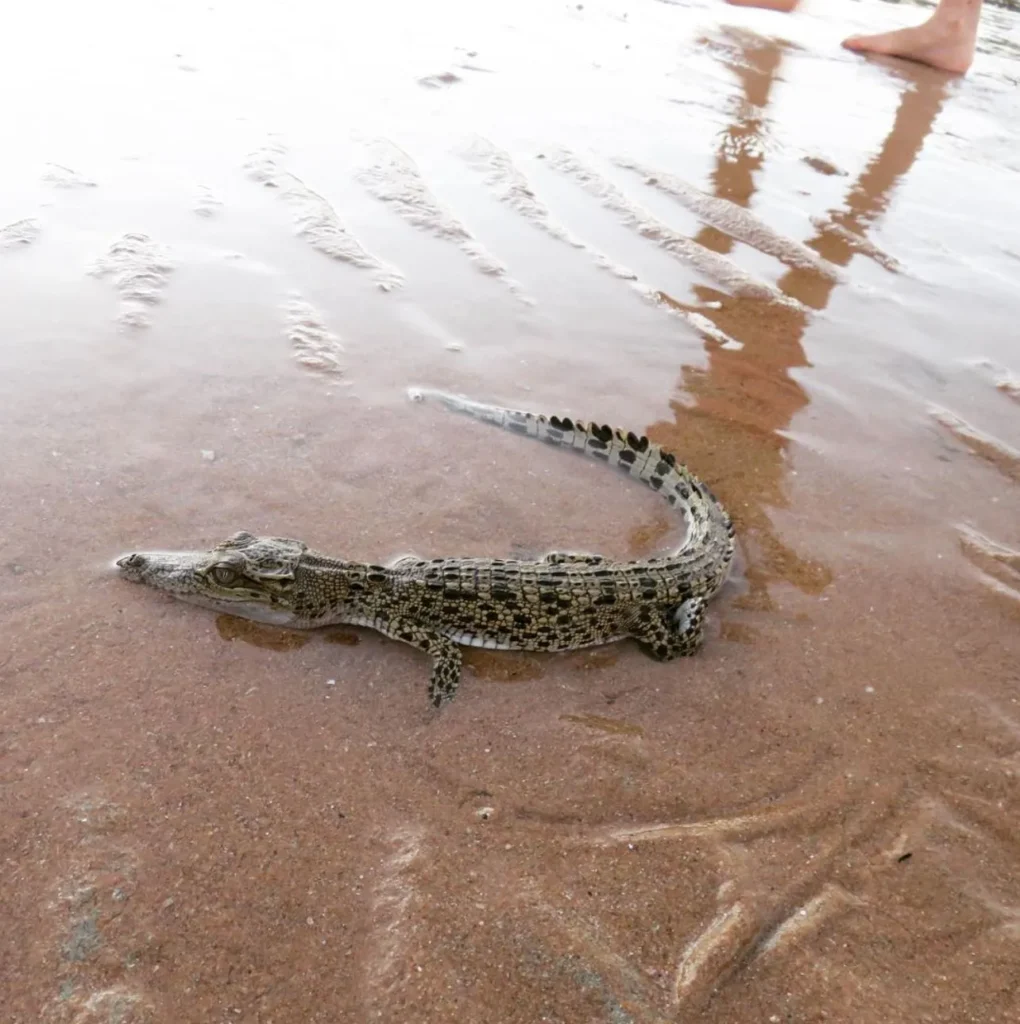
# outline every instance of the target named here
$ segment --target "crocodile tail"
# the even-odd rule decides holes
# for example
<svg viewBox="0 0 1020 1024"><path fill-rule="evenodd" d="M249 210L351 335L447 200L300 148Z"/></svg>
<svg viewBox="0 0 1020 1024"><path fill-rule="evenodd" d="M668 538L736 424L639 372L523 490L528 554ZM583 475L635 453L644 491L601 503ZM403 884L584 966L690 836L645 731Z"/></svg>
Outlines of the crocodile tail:
<svg viewBox="0 0 1020 1024"><path fill-rule="evenodd" d="M681 508L688 522L688 531L681 550L720 541L731 550L734 530L731 519L712 491L671 453L643 436L620 429L565 417L549 416L484 404L435 390L411 389L408 394L415 400L436 399L449 409L495 425L512 432L529 436L555 446L561 446L615 467L661 494L671 506Z"/></svg>

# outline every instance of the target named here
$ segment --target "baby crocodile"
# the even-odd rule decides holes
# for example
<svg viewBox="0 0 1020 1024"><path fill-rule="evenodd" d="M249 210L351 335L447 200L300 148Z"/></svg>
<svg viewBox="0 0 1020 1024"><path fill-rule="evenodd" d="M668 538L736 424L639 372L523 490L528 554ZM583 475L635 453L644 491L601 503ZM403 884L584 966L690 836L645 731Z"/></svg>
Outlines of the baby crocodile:
<svg viewBox="0 0 1020 1024"><path fill-rule="evenodd" d="M495 407L436 392L415 391L413 398L435 397L448 408L515 432L590 456L646 483L685 513L688 529L683 544L671 555L635 561L617 561L593 554L555 552L535 561L480 558L399 559L386 566L347 561L316 553L297 540L238 533L206 552L148 552L125 555L116 561L124 577L189 602L252 620L301 629L344 623L369 627L427 653L433 661L428 695L436 707L454 696L461 673L460 645L500 650L557 651L599 645L631 637L654 659L664 661L694 653L702 641L704 606L726 579L734 552L732 521L711 491L671 454L643 437L604 425Z"/></svg>

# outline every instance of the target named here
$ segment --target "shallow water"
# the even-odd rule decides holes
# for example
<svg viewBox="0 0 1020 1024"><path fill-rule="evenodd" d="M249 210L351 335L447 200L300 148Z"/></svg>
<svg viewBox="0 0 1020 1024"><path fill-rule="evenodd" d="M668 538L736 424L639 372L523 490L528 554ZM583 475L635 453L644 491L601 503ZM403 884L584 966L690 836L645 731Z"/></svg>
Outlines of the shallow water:
<svg viewBox="0 0 1020 1024"><path fill-rule="evenodd" d="M920 21L918 7L819 3L792 18L695 2L518 3L505 10L447 0L433 5L381 3L352 16L315 4L179 3L162 15L126 3L20 10L0 74L9 109L0 231L0 429L4 438L0 552L4 1004L12 1021L633 1021L1012 1021L1020 911L1017 774L1020 769L1020 359L1015 328L1020 186L1017 15L987 7L976 66L962 81L897 62L867 62L838 48L845 34ZM211 544L239 529L288 535L346 557L532 554L565 547L630 557L666 549L682 531L654 497L588 465L406 399L417 383L648 432L708 480L733 513L741 546L732 579L711 609L706 647L684 663L654 664L629 645L555 656L471 652L458 698L437 717L425 705L426 664L417 653L363 630L294 635L167 602L111 577L109 560L126 550Z"/></svg>

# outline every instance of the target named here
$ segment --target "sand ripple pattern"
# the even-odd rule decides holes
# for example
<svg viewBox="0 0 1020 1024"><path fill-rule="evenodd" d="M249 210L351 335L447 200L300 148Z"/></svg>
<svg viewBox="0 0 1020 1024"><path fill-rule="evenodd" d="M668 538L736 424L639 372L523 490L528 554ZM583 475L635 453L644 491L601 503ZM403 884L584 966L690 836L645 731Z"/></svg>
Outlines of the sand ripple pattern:
<svg viewBox="0 0 1020 1024"><path fill-rule="evenodd" d="M820 231L840 238L855 252L871 259L884 269L892 273L902 273L902 266L896 259L884 251L867 238L828 218L820 216L814 216L810 219L813 226Z"/></svg>
<svg viewBox="0 0 1020 1024"><path fill-rule="evenodd" d="M1020 401L1020 378L1012 374L1006 377L1002 377L995 382L995 387L1010 397L1015 401Z"/></svg>
<svg viewBox="0 0 1020 1024"><path fill-rule="evenodd" d="M776 289L742 270L736 263L672 229L654 218L649 212L627 197L612 183L567 151L558 151L550 158L550 166L576 181L607 208L617 214L623 223L643 237L655 243L676 258L735 294L799 308L799 303L781 293Z"/></svg>
<svg viewBox="0 0 1020 1024"><path fill-rule="evenodd" d="M644 299L685 321L695 329L722 343L731 345L736 344L705 317L683 309L666 301L662 294L641 281L634 271L616 262L578 237L555 219L549 210L535 194L528 180L517 167L508 153L482 138L475 139L464 154L467 161L484 174L485 184L499 199L531 223L553 238L587 254L597 267L628 283Z"/></svg>
<svg viewBox="0 0 1020 1024"><path fill-rule="evenodd" d="M26 246L31 244L39 237L41 230L38 220L34 218L25 218L0 228L0 250L12 249Z"/></svg>
<svg viewBox="0 0 1020 1024"><path fill-rule="evenodd" d="M929 413L934 420L945 428L972 451L994 465L1010 479L1020 482L1020 452L999 439L979 429L949 410L933 404L929 406Z"/></svg>
<svg viewBox="0 0 1020 1024"><path fill-rule="evenodd" d="M73 189L92 188L97 187L97 183L74 170L59 164L49 163L42 177L43 182L58 188Z"/></svg>
<svg viewBox="0 0 1020 1024"><path fill-rule="evenodd" d="M372 146L374 162L358 174L359 179L372 195L391 206L408 223L437 237L457 244L481 273L499 279L519 299L531 305L518 282L511 277L506 266L487 251L452 213L446 209L429 189L413 159L401 149L387 140L379 140Z"/></svg>
<svg viewBox="0 0 1020 1024"><path fill-rule="evenodd" d="M324 374L339 376L343 374L342 356L344 351L341 340L326 327L321 312L295 292L284 306L286 317L286 335L293 348L295 357L301 365Z"/></svg>
<svg viewBox="0 0 1020 1024"><path fill-rule="evenodd" d="M716 911L677 951L670 987L674 1014L698 1013L722 987L754 967L792 954L837 919L874 906L878 891L896 883L894 873L910 860L915 849L931 849L945 833L966 837L970 845L997 843L1005 821L1001 809L952 788L950 780L959 774L963 758L933 758L929 766L932 791L918 793L897 783L854 780L855 773L800 798L780 799L731 818L651 823L589 832L586 842L602 847L616 843L633 850L649 841L681 844L678 857L685 846L706 844L716 852L721 876ZM788 866L784 883L763 888L757 874L755 850L768 847L756 842L773 836L777 842L794 834L803 836L811 855ZM1007 729L1015 743L1020 737L1020 725L1009 711L991 706L986 712L997 717L997 730ZM1011 760L992 757L997 772L1012 772ZM1015 918L1015 910L1000 905L996 918ZM654 1005L655 993L650 987L647 1001ZM977 891L969 899L983 901Z"/></svg>
<svg viewBox="0 0 1020 1024"><path fill-rule="evenodd" d="M148 327L151 322L148 309L160 301L169 275L175 267L165 250L143 233L127 233L111 246L107 254L96 261L90 272L96 277L111 277L121 297L121 311L116 319L123 325L133 327Z"/></svg>
<svg viewBox="0 0 1020 1024"><path fill-rule="evenodd" d="M223 202L208 186L202 185L197 189L192 208L197 215L207 218L212 218L220 212L223 206Z"/></svg>
<svg viewBox="0 0 1020 1024"><path fill-rule="evenodd" d="M998 542L967 525L960 525L958 531L962 552L977 569L980 581L995 595L1006 599L1014 606L1020 605L1020 551Z"/></svg>
<svg viewBox="0 0 1020 1024"><path fill-rule="evenodd" d="M988 377L996 388L1012 400L1020 402L1020 377L1013 371L990 360L981 359L975 361L972 365Z"/></svg>
<svg viewBox="0 0 1020 1024"><path fill-rule="evenodd" d="M274 142L251 154L245 166L250 178L269 188L275 189L293 211L298 235L317 250L332 258L359 268L370 270L380 290L390 291L403 285L403 276L399 271L368 252L362 245L342 224L335 210L327 200L282 166L281 159L286 153L286 148Z"/></svg>
<svg viewBox="0 0 1020 1024"><path fill-rule="evenodd" d="M409 938L421 928L419 915L424 903L418 878L425 830L412 825L395 828L385 838L385 851L376 866L376 880L370 892L368 912L369 931L365 941L361 943L364 999L370 1012L370 1019L386 1019L389 1015L387 1008L400 1001L396 994L408 983Z"/></svg>
<svg viewBox="0 0 1020 1024"><path fill-rule="evenodd" d="M842 276L836 267L807 247L775 231L748 211L725 199L710 196L677 176L657 171L629 158L615 158L614 164L643 176L645 184L666 194L694 213L704 222L768 255L773 256L789 266L814 271L832 280L839 280Z"/></svg>
<svg viewBox="0 0 1020 1024"><path fill-rule="evenodd" d="M1020 376L1008 372L998 379L995 386L1013 400L1020 402Z"/></svg>

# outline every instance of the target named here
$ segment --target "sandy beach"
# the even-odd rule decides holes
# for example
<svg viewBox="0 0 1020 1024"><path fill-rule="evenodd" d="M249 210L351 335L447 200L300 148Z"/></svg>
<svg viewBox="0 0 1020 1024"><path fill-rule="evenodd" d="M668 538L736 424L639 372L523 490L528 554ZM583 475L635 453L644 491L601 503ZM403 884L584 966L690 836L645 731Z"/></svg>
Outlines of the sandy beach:
<svg viewBox="0 0 1020 1024"><path fill-rule="evenodd" d="M840 49L844 36L919 22L930 7L812 0L793 16L695 0L335 5L223 2L144 6L103 0L86 5L40 5L11 15L0 83L8 100L0 223L0 856L0 1016L11 1024L369 1024L816 1024L1009 1024L1020 1019L1020 354L1016 279L1020 271L1020 15L985 4L976 60L965 78ZM518 408L621 425L671 449L713 487L736 521L739 554L696 657L656 664L630 643L555 655L469 651L458 697L438 713L426 703L427 659L358 627L291 633L189 607L118 579L111 560L129 550L207 548L238 530L297 538L326 553L377 563L398 555L526 557L570 549L629 559L669 551L685 528L658 497L595 465L408 399L417 384Z"/></svg>

